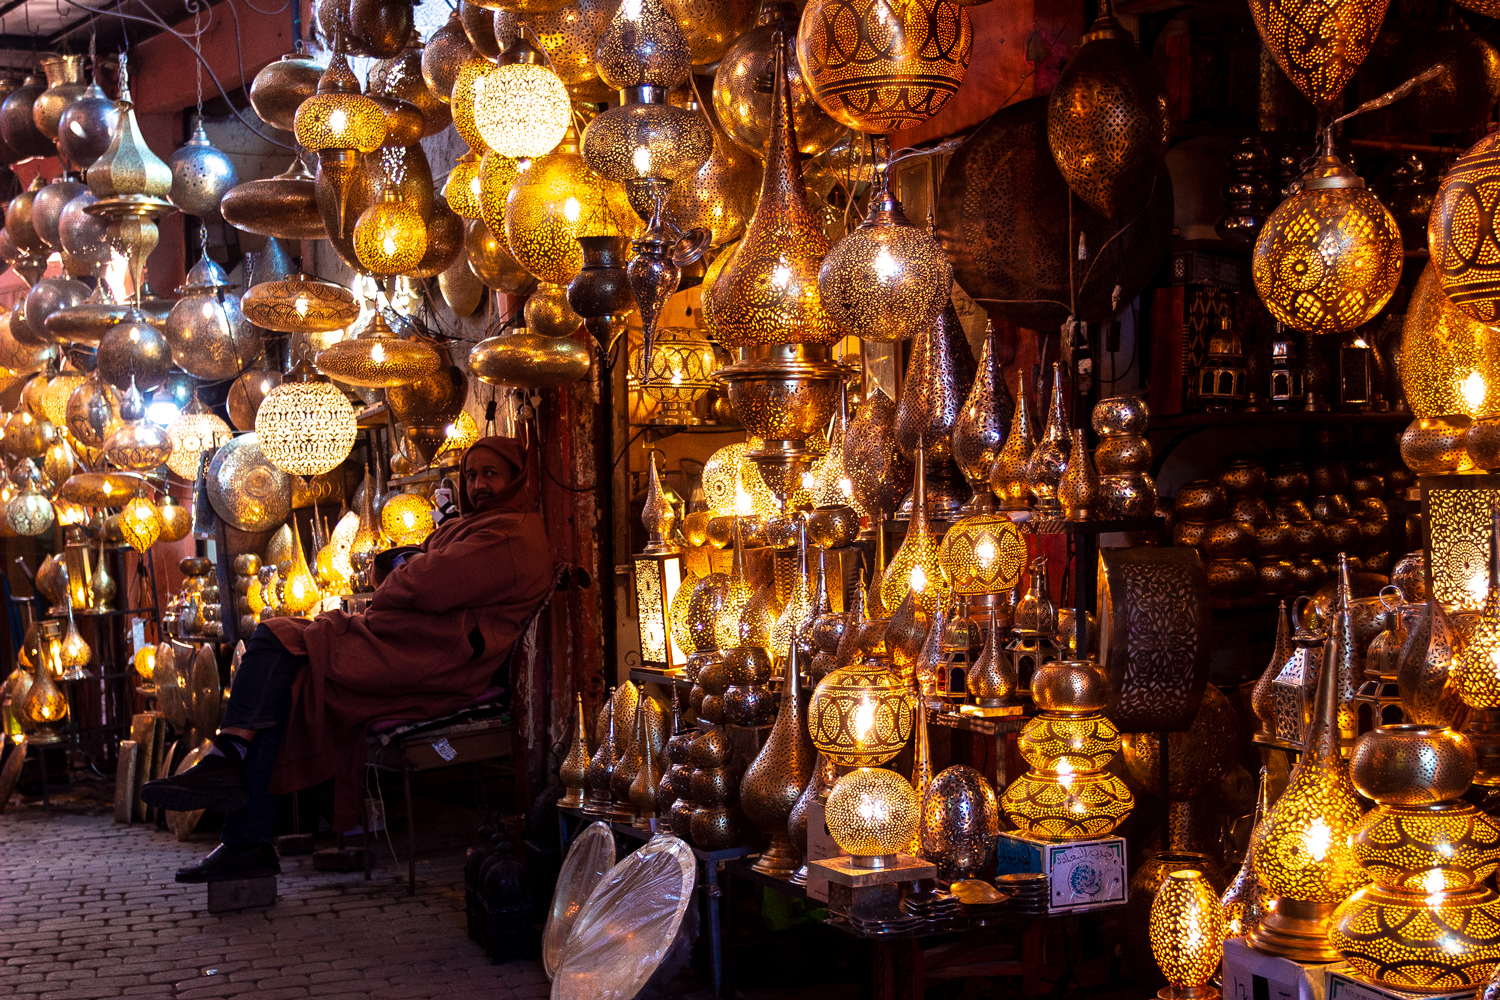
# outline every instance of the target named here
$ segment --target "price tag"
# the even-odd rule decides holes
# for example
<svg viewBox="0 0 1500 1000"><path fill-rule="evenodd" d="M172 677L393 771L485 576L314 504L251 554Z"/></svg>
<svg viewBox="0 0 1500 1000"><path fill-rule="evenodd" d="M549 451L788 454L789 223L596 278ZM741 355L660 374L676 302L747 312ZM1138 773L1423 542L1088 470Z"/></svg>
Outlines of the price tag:
<svg viewBox="0 0 1500 1000"><path fill-rule="evenodd" d="M451 761L458 756L458 751L454 749L445 737L431 744L432 748L446 761Z"/></svg>

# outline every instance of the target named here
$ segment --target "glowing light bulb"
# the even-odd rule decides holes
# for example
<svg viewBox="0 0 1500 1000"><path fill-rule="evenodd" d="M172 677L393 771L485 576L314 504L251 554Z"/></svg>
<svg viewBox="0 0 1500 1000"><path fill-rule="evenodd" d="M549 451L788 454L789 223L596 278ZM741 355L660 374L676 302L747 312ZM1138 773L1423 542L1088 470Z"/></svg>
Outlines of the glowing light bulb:
<svg viewBox="0 0 1500 1000"><path fill-rule="evenodd" d="M570 196L565 200L563 209L564 215L569 223L576 223L582 215L581 205L576 197Z"/></svg>
<svg viewBox="0 0 1500 1000"><path fill-rule="evenodd" d="M336 134L341 132L345 129L347 122L347 113L342 109L336 109L330 114L328 122L331 131Z"/></svg>
<svg viewBox="0 0 1500 1000"><path fill-rule="evenodd" d="M309 309L309 300L304 296L300 296L295 300L294 307L300 317L305 317Z"/></svg>
<svg viewBox="0 0 1500 1000"><path fill-rule="evenodd" d="M1466 408L1472 416L1483 404L1487 390L1486 382L1480 372L1474 370L1463 380L1460 389Z"/></svg>
<svg viewBox="0 0 1500 1000"><path fill-rule="evenodd" d="M889 252L888 248L882 247L878 252L873 262L873 268L878 277L883 281L888 280L898 274L900 270L900 265Z"/></svg>
<svg viewBox="0 0 1500 1000"><path fill-rule="evenodd" d="M633 166L638 173L644 176L649 176L651 171L652 158L649 148L643 146L635 148L632 157Z"/></svg>
<svg viewBox="0 0 1500 1000"><path fill-rule="evenodd" d="M927 575L923 567L919 565L914 565L910 574L910 584L911 590L915 593L920 594L925 591L927 583Z"/></svg>
<svg viewBox="0 0 1500 1000"><path fill-rule="evenodd" d="M852 720L856 737L862 740L870 735L874 729L877 706L872 702L861 705L854 713Z"/></svg>
<svg viewBox="0 0 1500 1000"><path fill-rule="evenodd" d="M1332 831L1328 823L1320 818L1311 824L1306 831L1303 838L1303 848L1314 862L1322 862L1327 855L1332 841Z"/></svg>
<svg viewBox="0 0 1500 1000"><path fill-rule="evenodd" d="M996 555L996 550L993 543L987 539L977 545L975 551L976 556L981 566L987 570L991 566Z"/></svg>

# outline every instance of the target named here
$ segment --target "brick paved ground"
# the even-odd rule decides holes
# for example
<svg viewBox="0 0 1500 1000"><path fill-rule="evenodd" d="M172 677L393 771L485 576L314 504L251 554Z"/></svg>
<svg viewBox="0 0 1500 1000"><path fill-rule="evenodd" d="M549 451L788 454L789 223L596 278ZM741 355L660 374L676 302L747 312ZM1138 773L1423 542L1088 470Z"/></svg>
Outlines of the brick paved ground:
<svg viewBox="0 0 1500 1000"><path fill-rule="evenodd" d="M387 853L374 878L312 871L310 857L283 858L278 903L272 908L213 916L206 912L206 887L175 884L172 873L212 848L204 839L184 844L153 827L116 825L108 816L49 814L28 807L0 815L0 997L16 1000L77 1000L129 996L200 1000L236 997L275 1000L317 996L329 1000L478 1000L540 1000L550 992L539 962L493 966L464 932L460 849L422 857L417 896L405 896L405 867L397 869Z"/></svg>

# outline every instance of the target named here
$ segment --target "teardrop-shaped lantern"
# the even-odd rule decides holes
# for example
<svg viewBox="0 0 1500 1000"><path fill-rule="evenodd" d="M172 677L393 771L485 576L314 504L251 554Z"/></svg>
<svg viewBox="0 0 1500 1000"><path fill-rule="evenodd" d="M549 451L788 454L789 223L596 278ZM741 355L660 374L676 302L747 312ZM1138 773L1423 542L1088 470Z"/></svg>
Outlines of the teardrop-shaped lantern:
<svg viewBox="0 0 1500 1000"><path fill-rule="evenodd" d="M109 148L87 170L88 187L102 204L117 199L140 201L146 199L165 200L170 193L172 186L172 172L165 162L155 155L142 137L129 90L126 60L122 55L120 70L120 96L115 105L120 114ZM96 214L102 214L95 205Z"/></svg>
<svg viewBox="0 0 1500 1000"><path fill-rule="evenodd" d="M718 276L711 291L714 326L723 347L732 348L790 344L830 344L841 338L838 328L823 306L817 283L818 269L830 245L811 209L801 175L801 157L796 146L783 64L784 46L775 43L772 64L773 86L772 124L759 203L734 257Z"/></svg>
<svg viewBox="0 0 1500 1000"><path fill-rule="evenodd" d="M1409 300L1403 324L1399 367L1403 392L1415 416L1421 418L1463 414L1473 418L1500 414L1500 328L1477 321L1457 308L1443 291L1436 261L1431 261L1424 269Z"/></svg>
<svg viewBox="0 0 1500 1000"><path fill-rule="evenodd" d="M1250 9L1262 41L1286 76L1320 111L1329 111L1374 45L1387 12L1390 0L1250 0Z"/></svg>
<svg viewBox="0 0 1500 1000"><path fill-rule="evenodd" d="M922 328L913 342L911 356L897 413L895 428L896 440L906 457L914 460L920 443L925 449L929 472L953 456L951 435L975 378L976 364L960 320L951 302L945 300L945 307L936 320Z"/></svg>
<svg viewBox="0 0 1500 1000"><path fill-rule="evenodd" d="M619 6L598 45L595 57L602 79L614 90L620 91L646 86L670 89L681 84L690 72L691 59L686 37L662 0L631 0Z"/></svg>
<svg viewBox="0 0 1500 1000"><path fill-rule="evenodd" d="M912 485L913 465L897 444L895 430L897 406L877 385L857 409L845 435L845 466L850 478L856 502L864 509L875 513L876 519L895 510Z"/></svg>
<svg viewBox="0 0 1500 1000"><path fill-rule="evenodd" d="M464 30L459 11L455 8L446 22L434 32L423 47L422 60L422 72L423 78L433 96L443 103L449 103L458 74L463 65L476 54Z"/></svg>
<svg viewBox="0 0 1500 1000"><path fill-rule="evenodd" d="M808 0L797 33L797 61L815 99L826 112L850 128L866 133L885 134L913 127L939 113L963 81L972 52L973 36L968 9L944 0Z"/></svg>
<svg viewBox="0 0 1500 1000"><path fill-rule="evenodd" d="M54 155L56 148L54 143L37 128L33 115L35 102L47 87L32 76L26 76L20 87L12 91L0 106L0 134L18 161Z"/></svg>
<svg viewBox="0 0 1500 1000"><path fill-rule="evenodd" d="M1172 130L1166 94L1149 59L1113 15L1107 2L1074 56L1068 60L1051 92L1048 105L1047 132L1051 152L1066 182L1077 195L1107 218L1114 218L1145 199L1164 161Z"/></svg>
<svg viewBox="0 0 1500 1000"><path fill-rule="evenodd" d="M951 434L953 458L974 492L973 499L960 511L965 517L994 509L994 498L988 484L991 469L1000 455L1015 405L1002 375L993 321L986 324L986 334L974 381Z"/></svg>
<svg viewBox="0 0 1500 1000"><path fill-rule="evenodd" d="M1403 264L1401 235L1395 219L1358 176L1331 153L1325 153L1304 176L1301 190L1284 201L1268 220L1258 237L1252 262L1252 273L1258 293L1272 315L1289 327L1318 334L1350 331L1373 319L1386 304L1399 282Z"/></svg>

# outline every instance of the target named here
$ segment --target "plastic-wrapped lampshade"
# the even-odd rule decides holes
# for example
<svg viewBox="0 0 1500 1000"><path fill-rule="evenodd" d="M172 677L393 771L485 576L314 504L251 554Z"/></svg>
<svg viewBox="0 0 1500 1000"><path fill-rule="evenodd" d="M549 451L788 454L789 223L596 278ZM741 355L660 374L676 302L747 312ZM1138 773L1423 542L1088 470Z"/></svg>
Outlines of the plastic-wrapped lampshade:
<svg viewBox="0 0 1500 1000"><path fill-rule="evenodd" d="M357 432L357 421L353 408L346 396L304 361L295 366L282 383L269 391L255 414L255 427L262 453L275 467L288 474L308 476L329 472L343 462L351 452Z"/></svg>
<svg viewBox="0 0 1500 1000"><path fill-rule="evenodd" d="M539 157L551 152L562 139L571 120L571 102L566 86L546 64L544 58L529 42L518 36L498 57L496 68L475 79L474 122L479 134L491 151L513 159Z"/></svg>

